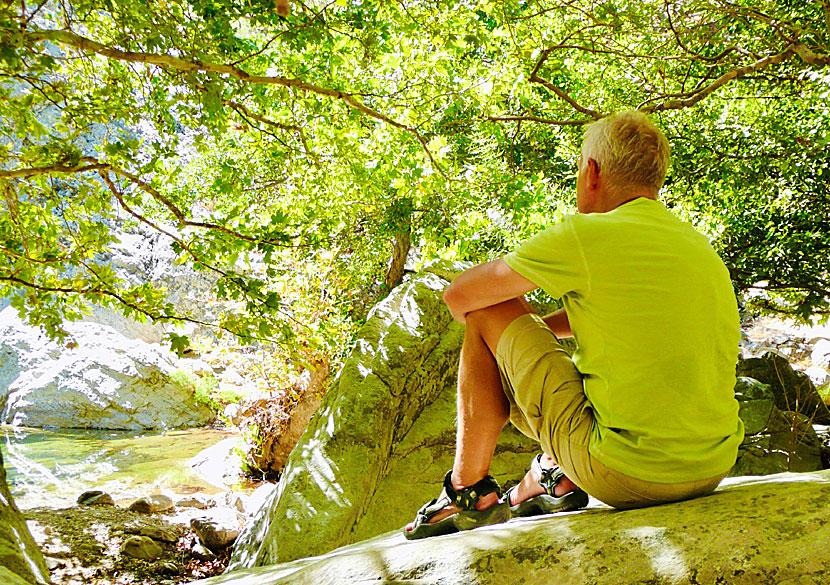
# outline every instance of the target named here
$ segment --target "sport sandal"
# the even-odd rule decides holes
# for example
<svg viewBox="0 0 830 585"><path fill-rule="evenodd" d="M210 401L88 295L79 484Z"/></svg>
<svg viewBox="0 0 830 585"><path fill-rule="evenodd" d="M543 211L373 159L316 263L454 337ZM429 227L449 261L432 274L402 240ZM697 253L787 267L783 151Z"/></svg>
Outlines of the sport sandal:
<svg viewBox="0 0 830 585"><path fill-rule="evenodd" d="M403 529L404 535L409 540L419 539L453 533L488 525L506 522L510 517L510 503L503 500L500 486L493 477L489 475L471 486L457 490L452 486L451 477L452 473L450 469L444 478L443 489L439 497L424 505L417 513L411 530ZM481 497L495 492L500 500L487 510L477 510L476 505ZM434 523L429 523L430 519L451 503L456 504L460 511Z"/></svg>
<svg viewBox="0 0 830 585"><path fill-rule="evenodd" d="M566 475L557 464L550 468L542 468L541 463L542 454L538 454L531 462L531 470L539 483L545 489L545 493L530 498L509 508L513 517L522 517L576 510L585 507L588 503L588 494L578 487L574 490L558 497L555 494L555 488ZM509 496L518 486L513 486L505 495L504 500L509 504Z"/></svg>

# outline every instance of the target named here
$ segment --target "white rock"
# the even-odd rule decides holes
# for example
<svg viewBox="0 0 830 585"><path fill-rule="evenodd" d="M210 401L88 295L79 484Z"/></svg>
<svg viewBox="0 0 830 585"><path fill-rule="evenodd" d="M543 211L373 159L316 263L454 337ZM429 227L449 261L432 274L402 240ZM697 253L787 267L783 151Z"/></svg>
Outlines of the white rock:
<svg viewBox="0 0 830 585"><path fill-rule="evenodd" d="M804 372L811 380L817 388L821 388L830 381L830 374L823 368L816 366L809 366Z"/></svg>
<svg viewBox="0 0 830 585"><path fill-rule="evenodd" d="M830 365L830 340L826 339L820 339L815 344L811 353L811 359L814 365L826 368Z"/></svg>
<svg viewBox="0 0 830 585"><path fill-rule="evenodd" d="M213 420L213 414L208 407L194 401L192 392L173 382L168 376L175 368L175 357L164 347L125 337L110 327L89 322L69 323L64 325L74 340L75 347L67 347L50 340L37 328L24 324L13 307L9 307L0 312L0 422L17 426L124 429L172 428L201 426Z"/></svg>

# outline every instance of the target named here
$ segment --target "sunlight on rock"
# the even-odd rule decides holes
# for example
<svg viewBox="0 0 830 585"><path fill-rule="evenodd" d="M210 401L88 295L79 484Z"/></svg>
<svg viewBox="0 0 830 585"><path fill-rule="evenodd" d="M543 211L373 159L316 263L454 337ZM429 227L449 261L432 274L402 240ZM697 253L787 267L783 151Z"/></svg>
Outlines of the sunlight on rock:
<svg viewBox="0 0 830 585"><path fill-rule="evenodd" d="M687 579L689 571L682 552L679 548L668 542L665 532L667 528L661 527L642 526L625 530L626 534L638 540L651 562L655 574L671 583L679 583Z"/></svg>

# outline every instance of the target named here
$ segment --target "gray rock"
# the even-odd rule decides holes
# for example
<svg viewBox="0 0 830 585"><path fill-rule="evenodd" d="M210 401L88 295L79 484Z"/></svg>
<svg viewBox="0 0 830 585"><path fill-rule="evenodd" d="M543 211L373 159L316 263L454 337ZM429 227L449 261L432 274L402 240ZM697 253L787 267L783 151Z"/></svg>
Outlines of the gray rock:
<svg viewBox="0 0 830 585"><path fill-rule="evenodd" d="M808 376L793 369L784 357L768 352L759 358L751 358L739 361L737 365L737 375L750 377L769 385L774 394L776 407L780 410L800 412L809 418L815 423L830 424L830 410L825 404Z"/></svg>
<svg viewBox="0 0 830 585"><path fill-rule="evenodd" d="M144 514L163 512L174 508L174 503L170 497L162 494L154 494L149 496L141 497L131 504L128 509L131 511Z"/></svg>
<svg viewBox="0 0 830 585"><path fill-rule="evenodd" d="M91 323L70 323L65 326L74 339L75 347L67 347L46 339L39 329L23 324L13 307L0 311L0 423L38 427L47 426L75 428L144 429L203 426L215 417L208 407L195 401L192 389L183 388L171 380L170 375L176 368L175 356L165 349L141 341L127 339L108 327Z"/></svg>
<svg viewBox="0 0 830 585"><path fill-rule="evenodd" d="M77 499L76 503L80 506L114 506L115 504L113 498L107 493L100 490L90 490L82 493Z"/></svg>
<svg viewBox="0 0 830 585"><path fill-rule="evenodd" d="M180 573L179 569L176 564L168 561L158 561L152 565L152 569L156 574L170 576L178 575Z"/></svg>
<svg viewBox="0 0 830 585"><path fill-rule="evenodd" d="M163 550L160 545L150 538L145 536L140 536L134 535L125 539L121 547L121 555L144 560L153 560L157 559L163 555Z"/></svg>
<svg viewBox="0 0 830 585"><path fill-rule="evenodd" d="M234 545L230 568L274 563L326 552L338 546L378 535L405 525L421 505L438 495L442 478L453 462L455 429L455 385L458 355L465 328L453 321L440 297L451 276L463 266L433 266L402 284L370 312L355 347L291 455L269 504L262 508ZM539 445L508 427L501 438L491 472L503 484L521 479Z"/></svg>
<svg viewBox="0 0 830 585"><path fill-rule="evenodd" d="M49 573L44 559L14 501L6 483L6 474L3 464L2 450L0 453L0 583L12 585L23 583L30 585L34 583L41 584L49 583Z"/></svg>
<svg viewBox="0 0 830 585"><path fill-rule="evenodd" d="M735 389L740 408L739 413L745 427L745 437L739 449L737 462L729 474L733 476L774 474L786 471L813 471L822 469L821 444L813 427L804 415L792 412L782 412L776 406L773 392L770 386L748 377L739 377Z"/></svg>
<svg viewBox="0 0 830 585"><path fill-rule="evenodd" d="M830 470L811 474L790 474L733 480L712 495L697 500L628 511L598 509L519 520L457 534L409 542L398 531L317 557L200 580L199 585L349 585L357 583L391 583L504 585L546 583L561 585L679 584L684 583L743 585L817 585L826 583L830 565Z"/></svg>
<svg viewBox="0 0 830 585"><path fill-rule="evenodd" d="M203 545L197 538L193 543L190 549L191 554L196 558L203 561L210 561L214 560L218 557Z"/></svg>
<svg viewBox="0 0 830 585"><path fill-rule="evenodd" d="M193 508L202 510L210 508L216 505L214 498L200 493L196 493L179 499L176 503L176 507L189 508Z"/></svg>
<svg viewBox="0 0 830 585"><path fill-rule="evenodd" d="M141 536L145 536L159 542L176 543L183 534L183 530L181 526L169 524L165 522L155 524L145 524L141 523L132 525L125 526L126 533L135 534Z"/></svg>
<svg viewBox="0 0 830 585"><path fill-rule="evenodd" d="M241 527L241 522L238 517L227 514L214 514L210 516L195 518L191 520L191 527L196 533L203 545L214 553L219 554L233 544L240 533Z"/></svg>
<svg viewBox="0 0 830 585"><path fill-rule="evenodd" d="M231 508L241 513L245 513L245 507L242 499L239 494L232 491L227 491L215 495L214 499L217 505L221 507Z"/></svg>

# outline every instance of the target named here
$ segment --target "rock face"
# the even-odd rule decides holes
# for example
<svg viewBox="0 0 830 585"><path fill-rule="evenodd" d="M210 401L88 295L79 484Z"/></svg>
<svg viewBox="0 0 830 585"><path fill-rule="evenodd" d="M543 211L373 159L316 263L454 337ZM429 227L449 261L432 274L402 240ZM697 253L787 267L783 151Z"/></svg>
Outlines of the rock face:
<svg viewBox="0 0 830 585"><path fill-rule="evenodd" d="M453 321L440 298L452 274L462 266L427 269L399 287L372 310L353 351L291 455L270 502L263 506L255 521L237 539L230 566L254 566L304 557L400 528L423 503L437 496L446 470L452 467L455 431L455 377L463 327ZM538 446L509 427L502 436L491 471L502 484L520 480Z"/></svg>
<svg viewBox="0 0 830 585"><path fill-rule="evenodd" d="M0 312L0 423L38 427L49 426L71 428L146 429L202 426L210 422L214 415L208 407L195 401L191 390L184 389L170 379L169 375L175 369L174 358L166 349L133 339L127 339L111 328L93 323L73 323L66 326L78 347L67 348L47 339L39 329L24 325L14 308L9 307Z"/></svg>
<svg viewBox="0 0 830 585"><path fill-rule="evenodd" d="M96 255L96 260L112 267L116 275L129 285L139 285L149 283L166 289L166 299L182 314L190 314L198 320L209 321L216 317L218 303L205 301L214 297L212 289L218 277L211 272L198 272L186 265L175 263L176 255L172 247L172 239L143 225L126 231L115 225L113 229L117 240L106 253ZM161 324L140 323L105 307L91 306L91 313L83 320L111 327L126 337L156 343L161 342L166 330Z"/></svg>
<svg viewBox="0 0 830 585"><path fill-rule="evenodd" d="M42 584L49 583L49 573L46 567L44 558L34 541L10 494L6 481L6 474L3 465L2 451L0 454L0 570L0 584L13 583Z"/></svg>
<svg viewBox="0 0 830 585"><path fill-rule="evenodd" d="M738 585L817 585L826 583L830 570L830 470L811 474L786 474L755 478L742 478L718 489L715 494L695 500L630 511L599 509L519 520L454 535L408 542L398 532L340 549L324 556L280 565L236 572L196 583L200 585L281 585L332 585L360 583L422 583L500 585L527 583L555 583L559 585L679 584L688 583Z"/></svg>
<svg viewBox="0 0 830 585"><path fill-rule="evenodd" d="M803 414L814 423L825 424L830 424L830 411L823 401L809 377L805 374L795 371L786 359L771 352L767 352L759 358L751 358L739 361L737 365L737 375L752 378L770 386L774 396L775 406L781 411L795 411Z"/></svg>
<svg viewBox="0 0 830 585"><path fill-rule="evenodd" d="M779 410L775 404L775 396L770 386L752 378L739 377L736 386L736 396L740 406L740 416L745 426L745 437L739 449L738 459L730 474L734 476L749 475L763 475L789 471L801 472L819 470L823 467L821 457L821 443L814 429L805 415L798 413Z"/></svg>

